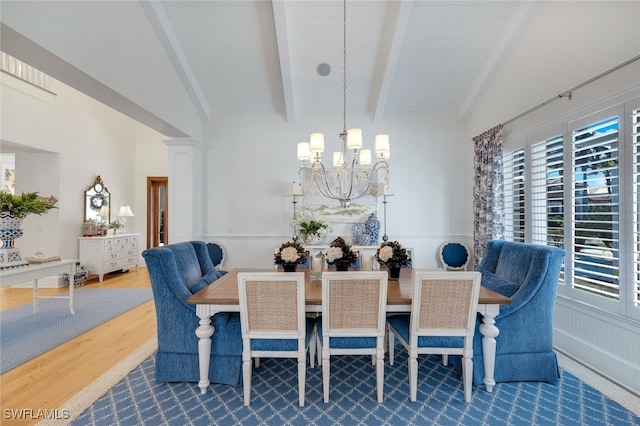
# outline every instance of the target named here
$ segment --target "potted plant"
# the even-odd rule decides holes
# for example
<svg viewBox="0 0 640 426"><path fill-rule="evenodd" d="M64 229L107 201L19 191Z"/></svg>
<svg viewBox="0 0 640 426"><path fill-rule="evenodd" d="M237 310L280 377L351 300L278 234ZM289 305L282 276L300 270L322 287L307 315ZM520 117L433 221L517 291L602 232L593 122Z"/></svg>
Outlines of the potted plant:
<svg viewBox="0 0 640 426"><path fill-rule="evenodd" d="M15 195L4 191L0 191L0 212L4 213L7 212L6 215L14 217L19 219L23 219L30 214L35 214L40 215L55 207L55 201L51 201L51 199L44 199L38 196L37 192L22 193L21 195Z"/></svg>
<svg viewBox="0 0 640 426"><path fill-rule="evenodd" d="M351 249L351 245L347 244L343 238L337 237L329 246L326 257L327 263L331 265L335 264L337 271L346 271L353 264L357 262L357 254Z"/></svg>
<svg viewBox="0 0 640 426"><path fill-rule="evenodd" d="M109 229L113 229L114 234L117 234L119 229L121 229L123 226L122 222L120 220L116 219L115 219L109 223L108 227Z"/></svg>
<svg viewBox="0 0 640 426"><path fill-rule="evenodd" d="M298 214L294 220L294 226L298 226L300 235L305 243L306 244L321 244L326 236L332 229L329 223L323 220L308 219L304 214Z"/></svg>
<svg viewBox="0 0 640 426"><path fill-rule="evenodd" d="M21 195L17 195L4 191L0 191L0 238L2 241L3 260L0 268L21 266L28 264L22 256L19 249L14 247L14 240L23 235L22 224L25 217L31 214L41 215L51 209L55 207L56 198L44 199L39 197L37 192L22 193Z"/></svg>
<svg viewBox="0 0 640 426"><path fill-rule="evenodd" d="M295 272L297 264L304 264L307 259L307 254L301 244L296 241L289 241L282 244L277 252L274 256L274 264L281 265L286 272Z"/></svg>
<svg viewBox="0 0 640 426"><path fill-rule="evenodd" d="M380 265L385 265L388 269L390 279L398 279L401 267L404 266L409 265L411 260L408 255L406 249L402 247L400 243L396 241L390 242L384 241L377 250L375 256Z"/></svg>

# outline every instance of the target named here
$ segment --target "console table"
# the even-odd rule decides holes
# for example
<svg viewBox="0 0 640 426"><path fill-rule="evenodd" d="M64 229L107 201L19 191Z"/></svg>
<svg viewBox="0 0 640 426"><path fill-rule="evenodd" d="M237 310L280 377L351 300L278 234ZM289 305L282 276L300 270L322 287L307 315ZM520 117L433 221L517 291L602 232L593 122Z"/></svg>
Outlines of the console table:
<svg viewBox="0 0 640 426"><path fill-rule="evenodd" d="M76 265L77 259L63 259L63 260L41 263L32 263L27 266L18 267L14 269L8 269L0 270L0 286L7 286L29 281L33 281L33 312L37 314L37 304L38 298L62 298L69 299L69 308L72 315L75 315L74 306L74 288L73 281L76 271ZM69 291L69 296L38 296L38 280L46 277L64 273L68 273L70 278Z"/></svg>
<svg viewBox="0 0 640 426"><path fill-rule="evenodd" d="M101 283L105 273L121 270L127 270L131 267L137 267L139 262L139 233L130 233L99 237L79 237L79 253L80 261L87 270L92 274L97 274Z"/></svg>

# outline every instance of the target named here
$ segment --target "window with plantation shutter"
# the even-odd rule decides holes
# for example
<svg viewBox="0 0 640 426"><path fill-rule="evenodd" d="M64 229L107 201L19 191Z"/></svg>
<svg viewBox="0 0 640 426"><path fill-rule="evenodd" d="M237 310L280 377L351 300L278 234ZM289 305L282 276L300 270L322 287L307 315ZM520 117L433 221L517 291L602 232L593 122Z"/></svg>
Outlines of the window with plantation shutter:
<svg viewBox="0 0 640 426"><path fill-rule="evenodd" d="M563 154L563 139L562 134L531 146L531 242L564 248L564 177Z"/></svg>
<svg viewBox="0 0 640 426"><path fill-rule="evenodd" d="M633 286L632 293L632 302L635 307L640 307L640 207L640 111L640 107L632 108L630 121L631 145L631 157L632 206L631 208L632 212L633 222L632 229L633 237L631 253L631 262L632 276L631 281Z"/></svg>
<svg viewBox="0 0 640 426"><path fill-rule="evenodd" d="M572 133L572 164L573 172L572 221L573 255L571 260L573 269L572 286L584 291L615 299L619 299L619 261L620 257L619 224L619 119L617 116L576 129Z"/></svg>
<svg viewBox="0 0 640 426"><path fill-rule="evenodd" d="M513 152L503 155L504 195L505 239L522 242L525 242L525 162L524 149L520 149Z"/></svg>
<svg viewBox="0 0 640 426"><path fill-rule="evenodd" d="M512 136L505 141L503 154L505 239L558 247L565 250L566 254L559 279L558 293L572 300L579 300L587 306L597 307L608 313L615 313L640 321L640 98L636 97L599 107L594 105L592 113L578 112L572 120L553 122L532 130L522 136Z"/></svg>

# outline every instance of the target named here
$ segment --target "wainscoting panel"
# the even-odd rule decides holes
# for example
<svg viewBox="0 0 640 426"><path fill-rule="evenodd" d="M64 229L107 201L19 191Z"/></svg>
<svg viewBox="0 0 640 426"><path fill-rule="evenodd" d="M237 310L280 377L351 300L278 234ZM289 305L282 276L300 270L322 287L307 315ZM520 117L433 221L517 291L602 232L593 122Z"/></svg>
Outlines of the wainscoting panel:
<svg viewBox="0 0 640 426"><path fill-rule="evenodd" d="M559 296L556 301L556 307L554 319L554 346L559 350L614 382L640 396L640 329L627 319L615 316Z"/></svg>

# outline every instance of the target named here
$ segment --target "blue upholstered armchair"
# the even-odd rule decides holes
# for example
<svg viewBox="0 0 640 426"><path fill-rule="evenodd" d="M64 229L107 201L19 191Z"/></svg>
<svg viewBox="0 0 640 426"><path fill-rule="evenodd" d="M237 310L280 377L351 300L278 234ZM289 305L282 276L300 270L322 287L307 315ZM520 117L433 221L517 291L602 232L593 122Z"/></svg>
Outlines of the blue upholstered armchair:
<svg viewBox="0 0 640 426"><path fill-rule="evenodd" d="M495 382L530 381L542 381L556 384L560 376L556 355L552 348L553 316L558 280L565 252L555 247L494 240L488 243L484 256L478 268L482 275L482 285L511 298L511 304L501 306L499 315L495 319L499 332L497 342L495 368ZM484 375L481 335L477 328L480 323L478 319L474 339L474 376L473 381L474 385L482 384Z"/></svg>
<svg viewBox="0 0 640 426"><path fill-rule="evenodd" d="M200 321L195 312L195 306L186 304L186 300L193 294L217 279L220 275L213 265L205 242L194 241L178 243L146 250L142 253L149 271L156 309L158 336L158 348L155 367L156 382L199 382L198 339L194 333ZM212 345L209 377L212 382L235 385L239 385L241 381L242 351L242 341L240 321L238 313L218 313L211 319L215 330L212 340Z"/></svg>

